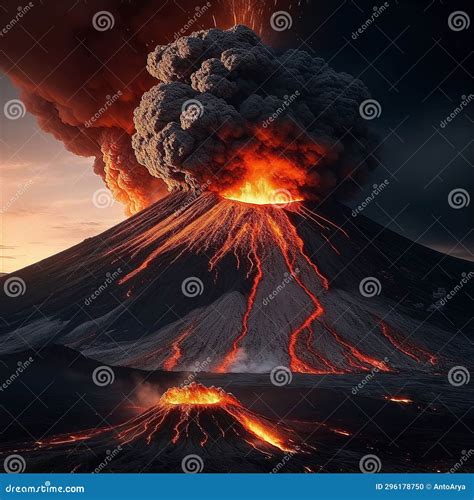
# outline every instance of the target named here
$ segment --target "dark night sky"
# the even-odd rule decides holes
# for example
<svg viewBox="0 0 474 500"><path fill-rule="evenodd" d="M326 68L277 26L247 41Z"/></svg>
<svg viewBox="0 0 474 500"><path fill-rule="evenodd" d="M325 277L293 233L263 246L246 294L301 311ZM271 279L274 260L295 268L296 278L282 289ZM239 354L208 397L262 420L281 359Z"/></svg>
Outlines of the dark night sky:
<svg viewBox="0 0 474 500"><path fill-rule="evenodd" d="M381 164L361 193L350 205L355 208L372 190L372 184L389 180L389 185L362 213L415 241L467 259L473 260L472 206L455 210L448 204L448 195L454 188L463 188L473 197L474 129L474 101L443 129L439 124L463 101L461 96L473 94L473 53L474 7L472 1L434 1L392 0L375 22L354 40L351 35L370 17L376 4L365 1L307 1L298 6L278 2L278 8L290 10L294 22L291 29L283 33L270 33L264 38L276 47L296 47L325 58L336 70L347 72L362 79L382 108L381 116L371 122L381 145L378 151ZM167 4L167 16L160 20L161 27L154 43L167 42L176 27L204 2L182 1ZM457 10L465 11L473 22L467 30L455 31L448 26L448 15ZM133 9L134 2L94 1L93 10L99 10L100 6ZM225 2L221 0L200 21L202 27L209 27L216 8L221 11ZM2 77L2 96L11 96L11 82ZM0 41L7 54L10 49L6 44L15 42L13 37ZM7 19L17 6L11 6L3 9ZM37 8L52 9L52 3L45 1ZM143 2L136 5L150 4L162 6L163 2ZM31 17L28 22L44 22L44 17L36 21ZM267 1L267 11L274 5Z"/></svg>

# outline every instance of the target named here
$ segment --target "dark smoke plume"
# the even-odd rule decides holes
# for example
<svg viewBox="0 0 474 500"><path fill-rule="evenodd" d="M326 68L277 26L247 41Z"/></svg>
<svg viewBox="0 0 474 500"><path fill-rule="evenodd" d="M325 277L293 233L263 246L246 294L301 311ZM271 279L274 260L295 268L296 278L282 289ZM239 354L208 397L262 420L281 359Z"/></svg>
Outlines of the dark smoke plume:
<svg viewBox="0 0 474 500"><path fill-rule="evenodd" d="M374 164L366 122L360 117L359 106L370 94L362 82L345 73L337 73L321 59L299 50L279 52L264 44L252 30L244 26L237 26L227 31L213 29L194 33L167 45L158 46L148 57L148 72L161 82L145 93L134 116L136 132L132 140L138 161L154 176L163 179L171 189L191 189L206 183L211 185L210 189L221 193L233 188L244 180L262 175L271 178L272 184L307 198L320 199L336 190L340 194L346 194L363 181Z"/></svg>

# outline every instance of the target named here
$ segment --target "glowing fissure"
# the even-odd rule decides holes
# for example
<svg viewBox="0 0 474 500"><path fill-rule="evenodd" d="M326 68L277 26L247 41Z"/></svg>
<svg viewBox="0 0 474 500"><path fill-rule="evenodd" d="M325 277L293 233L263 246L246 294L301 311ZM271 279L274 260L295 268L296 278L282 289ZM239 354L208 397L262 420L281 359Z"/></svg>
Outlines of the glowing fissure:
<svg viewBox="0 0 474 500"><path fill-rule="evenodd" d="M175 341L174 340L171 347L172 351L169 357L164 360L163 364L163 368L169 371L173 370L176 366L182 355L181 350L181 344L191 333L193 329L193 326L189 326L180 333Z"/></svg>
<svg viewBox="0 0 474 500"><path fill-rule="evenodd" d="M427 362L434 366L437 362L436 356L421 348L412 344L410 344L397 333L390 329L386 323L380 320L379 323L380 329L385 338L398 350L418 363Z"/></svg>
<svg viewBox="0 0 474 500"><path fill-rule="evenodd" d="M71 444L89 440L109 437L116 438L122 445L143 439L149 446L159 433L172 432L171 442L175 444L181 439L189 436L191 425L195 425L201 435L200 444L203 448L209 440L210 434L216 430L224 437L233 433L244 440L263 453L268 454L274 449L286 452L304 452L303 447L294 444L293 431L283 426L277 426L266 418L258 415L245 408L233 395L215 387L206 387L198 383L193 383L187 386L169 388L157 402L135 417L119 425L84 431L72 434L59 436L35 442L36 446L41 449ZM219 420L231 418L232 425L228 426L226 421L225 431ZM267 447L265 451L259 450L254 440ZM210 418L203 419L204 415Z"/></svg>

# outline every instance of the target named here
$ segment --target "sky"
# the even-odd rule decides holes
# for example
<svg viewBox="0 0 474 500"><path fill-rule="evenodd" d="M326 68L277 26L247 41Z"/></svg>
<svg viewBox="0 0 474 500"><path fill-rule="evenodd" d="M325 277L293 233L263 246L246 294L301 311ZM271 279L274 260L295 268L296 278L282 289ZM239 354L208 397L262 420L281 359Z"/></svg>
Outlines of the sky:
<svg viewBox="0 0 474 500"><path fill-rule="evenodd" d="M0 194L0 226L1 230L0 273L9 273L57 253L78 243L87 237L94 236L125 219L124 207L109 196L104 204L93 202L95 192L101 194L104 187L102 180L92 170L93 159L76 156L66 150L61 142L38 128L35 118L28 114L22 119L4 121L1 131ZM2 100L17 98L18 94L11 85L3 85Z"/></svg>
<svg viewBox="0 0 474 500"><path fill-rule="evenodd" d="M472 204L461 209L453 209L448 202L450 192L460 188L473 197L474 137L474 100L469 104L448 124L440 125L473 91L472 21L468 28L457 31L450 28L448 21L450 14L457 11L466 12L471 22L474 16L472 2L456 0L452 2L393 0L370 26L366 22L374 10L374 2L342 1L301 2L300 7L279 1L279 7L288 9L292 17L292 28L282 33L267 32L266 41L279 48L297 47L324 57L337 71L345 71L362 79L380 105L381 115L370 122L380 144L377 154L381 163L357 197L347 202L352 209L359 206L376 185L388 180L387 188L363 209L362 214L419 243L464 259L473 260L473 235ZM104 183L92 170L93 158L81 157L66 150L62 142L42 130L30 113L19 119L7 119L4 112L0 117L0 221L1 227L0 272L11 272L61 251L122 221L125 217L123 206L105 195L105 203L96 202L103 194ZM154 43L170 41L182 21L190 18L201 2L166 2L169 14L176 13L176 21L161 21L163 29L157 31ZM2 72L0 86L1 109L9 101L20 98L18 87ZM14 26L8 36L28 38L27 23L37 22L31 13L20 26ZM196 24L207 28L223 2L218 2ZM2 20L11 18L18 5L7 1ZM29 50L35 50L40 46L47 51L55 51L54 45L43 47L46 42L38 37ZM22 70L21 58L12 63L7 56L2 65L6 71L13 64ZM46 1L34 8L43 9L52 8ZM266 13L261 24L268 25L269 17ZM45 25L45 32L59 27ZM75 2L77 10L83 9L80 2ZM96 4L112 5L102 0ZM111 29L108 36L118 32Z"/></svg>

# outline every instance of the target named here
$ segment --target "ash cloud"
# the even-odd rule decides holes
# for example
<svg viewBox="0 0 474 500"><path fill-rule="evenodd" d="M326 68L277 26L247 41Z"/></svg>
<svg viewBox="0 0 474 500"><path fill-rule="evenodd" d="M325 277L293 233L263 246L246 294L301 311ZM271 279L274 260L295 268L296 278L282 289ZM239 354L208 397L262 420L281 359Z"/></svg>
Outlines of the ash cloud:
<svg viewBox="0 0 474 500"><path fill-rule="evenodd" d="M193 189L205 183L210 183L210 189L222 193L254 175L255 169L261 175L271 178L273 185L287 189L306 198L321 199L336 191L338 196L346 196L364 182L375 161L371 155L372 143L366 123L359 114L359 104L369 97L369 92L362 82L345 73L337 73L321 59L299 50L277 51L264 44L252 30L244 26L237 26L227 31L215 29L197 32L167 45L158 46L148 57L147 71L161 82L146 92L134 114L135 130L133 145L137 159L153 176L164 180L170 189Z"/></svg>

